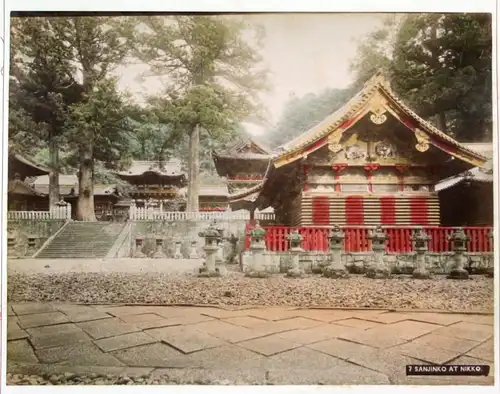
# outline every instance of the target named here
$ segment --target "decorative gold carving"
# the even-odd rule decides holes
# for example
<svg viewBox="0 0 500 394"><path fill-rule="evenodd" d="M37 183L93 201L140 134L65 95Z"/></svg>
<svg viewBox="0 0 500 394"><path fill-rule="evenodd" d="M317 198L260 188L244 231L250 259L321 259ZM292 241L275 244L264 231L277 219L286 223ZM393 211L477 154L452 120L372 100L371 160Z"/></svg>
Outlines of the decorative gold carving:
<svg viewBox="0 0 500 394"><path fill-rule="evenodd" d="M391 158L395 158L397 154L395 146L392 144L384 142L380 142L376 144L375 149L375 153L381 158L387 159Z"/></svg>
<svg viewBox="0 0 500 394"><path fill-rule="evenodd" d="M424 152L428 150L429 148L429 141L430 139L428 135L423 131L417 128L415 130L415 134L417 141L417 145L416 143L415 148L420 152Z"/></svg>
<svg viewBox="0 0 500 394"><path fill-rule="evenodd" d="M362 159L366 157L367 153L362 149L360 145L356 144L350 146L346 149L345 156L346 158L350 160Z"/></svg>
<svg viewBox="0 0 500 394"><path fill-rule="evenodd" d="M327 138L328 144L328 148L331 152L336 153L337 153L342 149L342 145L339 143L342 136L343 131L342 129L338 129L329 135L328 140Z"/></svg>
<svg viewBox="0 0 500 394"><path fill-rule="evenodd" d="M372 113L370 116L370 120L376 125L380 125L386 122L387 118L386 111L387 113L386 104L387 104L386 100L382 97L380 93L378 93L372 98L371 103L370 109Z"/></svg>
<svg viewBox="0 0 500 394"><path fill-rule="evenodd" d="M373 113L370 115L370 119L372 122L373 123L377 125L380 125L386 122L387 118L387 116L383 113Z"/></svg>

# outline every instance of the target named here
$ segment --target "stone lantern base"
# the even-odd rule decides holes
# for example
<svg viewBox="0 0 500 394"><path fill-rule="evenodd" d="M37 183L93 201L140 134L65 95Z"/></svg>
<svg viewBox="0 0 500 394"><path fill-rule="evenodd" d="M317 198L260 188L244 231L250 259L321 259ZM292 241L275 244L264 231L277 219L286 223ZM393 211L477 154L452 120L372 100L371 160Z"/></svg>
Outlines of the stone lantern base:
<svg viewBox="0 0 500 394"><path fill-rule="evenodd" d="M336 279L340 279L340 278L344 279L349 278L349 274L347 270L345 268L341 268L326 266L323 270L322 274L324 277Z"/></svg>
<svg viewBox="0 0 500 394"><path fill-rule="evenodd" d="M245 277L254 278L268 278L269 276L270 275L266 272L262 271L250 271L245 274Z"/></svg>
<svg viewBox="0 0 500 394"><path fill-rule="evenodd" d="M418 279L430 279L432 276L430 272L427 269L423 268L418 268L414 270L412 274L413 278Z"/></svg>
<svg viewBox="0 0 500 394"><path fill-rule="evenodd" d="M390 269L387 265L383 264L378 264L380 265L374 265L367 268L366 277L373 279L386 279L391 277L391 274Z"/></svg>
<svg viewBox="0 0 500 394"><path fill-rule="evenodd" d="M467 280L469 279L469 275L468 271L462 268L458 268L460 269L452 269L447 277L448 279L463 280Z"/></svg>
<svg viewBox="0 0 500 394"><path fill-rule="evenodd" d="M290 269L289 269L286 275L286 277L291 278L302 278L304 275L303 271L299 268L292 268Z"/></svg>
<svg viewBox="0 0 500 394"><path fill-rule="evenodd" d="M202 278L221 277L221 275L217 268L216 270L211 272L206 269L208 268L205 267L203 267L199 269L199 272L198 277Z"/></svg>

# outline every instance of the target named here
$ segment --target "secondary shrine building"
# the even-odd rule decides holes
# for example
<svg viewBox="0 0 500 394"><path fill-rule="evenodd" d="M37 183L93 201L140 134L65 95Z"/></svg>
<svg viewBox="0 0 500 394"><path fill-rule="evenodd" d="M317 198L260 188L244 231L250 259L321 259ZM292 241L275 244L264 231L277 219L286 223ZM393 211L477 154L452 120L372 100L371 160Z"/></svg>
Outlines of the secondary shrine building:
<svg viewBox="0 0 500 394"><path fill-rule="evenodd" d="M229 173L243 168L246 172L260 171L263 180L229 196L231 203L246 201L251 210L273 207L276 215L276 224L291 226L330 226L334 224L346 226L371 226L380 224L390 226L440 226L440 211L446 202L440 201L436 185L442 180L475 168L483 168L488 158L450 137L416 114L397 97L381 75L375 75L346 105L300 136L280 147L274 153L260 152L268 158L251 159L233 155L232 161L217 156L216 163L223 168L222 160L229 176L236 181L238 175ZM259 166L249 163L259 161Z"/></svg>

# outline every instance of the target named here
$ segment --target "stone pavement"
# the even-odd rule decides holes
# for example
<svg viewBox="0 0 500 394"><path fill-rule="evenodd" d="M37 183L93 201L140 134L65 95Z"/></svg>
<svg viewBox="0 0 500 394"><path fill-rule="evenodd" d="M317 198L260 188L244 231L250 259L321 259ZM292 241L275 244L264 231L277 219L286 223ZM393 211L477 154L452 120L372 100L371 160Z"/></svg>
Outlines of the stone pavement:
<svg viewBox="0 0 500 394"><path fill-rule="evenodd" d="M195 383L200 380L238 384L440 384L457 385L470 384L493 385L493 316L443 313L376 310L300 309L281 307L224 309L213 307L139 306L87 306L59 303L22 303L8 305L8 332L7 371L11 373L44 374L68 372L86 374L95 372L113 375L166 375L181 383ZM489 377L405 377L405 364L449 364L487 364L492 367Z"/></svg>

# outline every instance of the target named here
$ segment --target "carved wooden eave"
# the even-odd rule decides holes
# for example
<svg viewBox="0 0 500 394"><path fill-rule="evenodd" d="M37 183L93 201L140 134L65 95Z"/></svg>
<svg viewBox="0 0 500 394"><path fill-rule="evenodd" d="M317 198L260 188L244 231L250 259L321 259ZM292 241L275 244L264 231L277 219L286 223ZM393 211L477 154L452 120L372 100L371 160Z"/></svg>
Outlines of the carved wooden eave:
<svg viewBox="0 0 500 394"><path fill-rule="evenodd" d="M31 177L45 175L49 174L50 170L49 168L39 164L19 154L11 153L8 158L9 162L9 174L13 174L18 173L24 177Z"/></svg>
<svg viewBox="0 0 500 394"><path fill-rule="evenodd" d="M11 195L36 196L39 197L47 197L47 194L39 192L29 185L22 181L18 179L14 180L8 181L8 194Z"/></svg>
<svg viewBox="0 0 500 394"><path fill-rule="evenodd" d="M340 109L327 117L320 123L288 143L279 148L278 152L272 159L274 166L278 168L300 159L307 158L308 155L326 145L334 152L338 151L342 148L339 144L344 132L353 126L366 115L370 114L370 120L376 124L383 124L387 119L387 114L391 115L413 132L415 139L415 148L421 152L427 151L431 145L472 166L482 167L488 159L483 155L469 148L450 137L419 116L406 105L402 100L397 97L390 87L388 81L379 73L370 79L360 91Z"/></svg>
<svg viewBox="0 0 500 394"><path fill-rule="evenodd" d="M212 151L212 156L218 175L224 177L231 173L231 169L234 169L235 164L244 162L251 166L256 166L259 168L266 168L270 158L270 154L268 149L261 144L249 138L248 140L240 142L234 145L226 151L220 152Z"/></svg>
<svg viewBox="0 0 500 394"><path fill-rule="evenodd" d="M451 188L455 186L465 182L474 183L488 183L492 185L494 181L493 176L493 167L491 159L485 166L484 168L476 167L472 168L471 170L465 171L457 175L450 177L444 179L435 185L436 192L440 192Z"/></svg>
<svg viewBox="0 0 500 394"><path fill-rule="evenodd" d="M265 182L265 180L254 186L241 191L237 193L231 194L227 197L230 202L234 202L245 199L250 201L255 201L258 197L263 186Z"/></svg>

